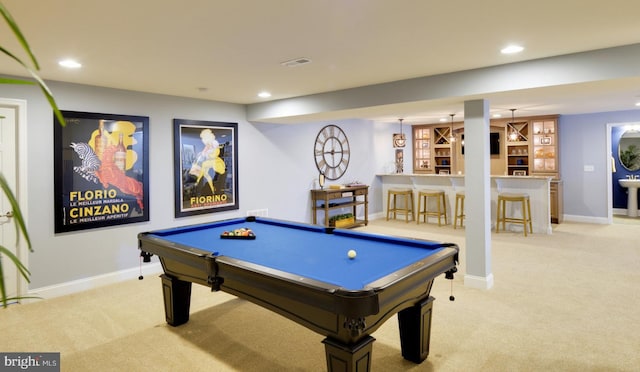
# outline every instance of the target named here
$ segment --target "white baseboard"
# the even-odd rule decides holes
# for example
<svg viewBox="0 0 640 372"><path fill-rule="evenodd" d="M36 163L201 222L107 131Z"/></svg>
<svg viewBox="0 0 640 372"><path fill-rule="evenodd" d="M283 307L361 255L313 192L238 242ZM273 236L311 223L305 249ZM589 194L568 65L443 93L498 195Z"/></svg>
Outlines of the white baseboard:
<svg viewBox="0 0 640 372"><path fill-rule="evenodd" d="M609 221L607 217L596 217L588 216L570 215L564 214L563 216L565 221L574 222L586 223L599 224L609 224Z"/></svg>
<svg viewBox="0 0 640 372"><path fill-rule="evenodd" d="M371 213L369 215L369 220L373 220L377 219L386 218L386 216L384 212L382 210L381 212Z"/></svg>
<svg viewBox="0 0 640 372"><path fill-rule="evenodd" d="M475 276L466 274L464 277L464 285L467 287L481 289L487 289L487 290L492 288L494 283L494 279L493 274L489 274L488 276L484 277Z"/></svg>
<svg viewBox="0 0 640 372"><path fill-rule="evenodd" d="M97 288L103 286L137 278L140 276L140 268L137 267L120 271L77 280L29 290L26 296L33 296L42 299L48 299L71 294ZM159 274L163 272L161 264L158 262L153 263L142 265L142 275L146 276ZM23 302L37 301L36 299Z"/></svg>

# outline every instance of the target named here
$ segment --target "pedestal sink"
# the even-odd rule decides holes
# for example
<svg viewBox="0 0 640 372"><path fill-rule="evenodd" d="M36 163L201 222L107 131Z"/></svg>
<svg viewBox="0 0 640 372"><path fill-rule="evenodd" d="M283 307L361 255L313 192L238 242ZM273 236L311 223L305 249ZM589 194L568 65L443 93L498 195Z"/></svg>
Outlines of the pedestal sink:
<svg viewBox="0 0 640 372"><path fill-rule="evenodd" d="M629 217L638 217L638 200L637 196L638 188L640 188L640 179L619 179L619 184L623 187L628 189L628 198L627 213Z"/></svg>

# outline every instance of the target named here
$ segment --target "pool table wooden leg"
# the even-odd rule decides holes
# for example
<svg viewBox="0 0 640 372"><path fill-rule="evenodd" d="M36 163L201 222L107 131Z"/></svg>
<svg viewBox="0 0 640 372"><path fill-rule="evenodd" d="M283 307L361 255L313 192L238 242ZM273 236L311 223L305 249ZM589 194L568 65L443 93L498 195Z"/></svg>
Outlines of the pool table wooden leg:
<svg viewBox="0 0 640 372"><path fill-rule="evenodd" d="M329 372L366 372L370 371L372 359L372 347L375 337L367 336L354 345L346 345L333 339L327 338L322 341L325 345L327 368Z"/></svg>
<svg viewBox="0 0 640 372"><path fill-rule="evenodd" d="M192 284L193 283L180 280L168 275L165 274L161 275L166 319L167 323L173 326L178 326L189 321L190 300Z"/></svg>
<svg viewBox="0 0 640 372"><path fill-rule="evenodd" d="M435 298L430 296L409 308L403 310L398 313L398 319L401 342L402 356L406 359L415 363L420 363L426 359L429 353L430 334L432 311L433 302Z"/></svg>

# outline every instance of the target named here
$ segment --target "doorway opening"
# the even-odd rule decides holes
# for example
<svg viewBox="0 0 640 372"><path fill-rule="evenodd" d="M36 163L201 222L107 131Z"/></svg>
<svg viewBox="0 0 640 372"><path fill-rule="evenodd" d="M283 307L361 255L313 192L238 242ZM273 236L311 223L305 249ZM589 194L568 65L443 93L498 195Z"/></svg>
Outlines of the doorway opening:
<svg viewBox="0 0 640 372"><path fill-rule="evenodd" d="M0 98L0 171L13 192L19 204L25 223L28 221L27 194L27 173L26 166L27 148L25 131L26 125L26 101L13 99ZM0 244L16 256L24 265L28 268L28 249L23 239L18 239L12 215L14 211L4 193L0 197ZM2 256L3 274L6 293L8 298L25 295L27 291L27 282L20 274L13 263L6 256Z"/></svg>

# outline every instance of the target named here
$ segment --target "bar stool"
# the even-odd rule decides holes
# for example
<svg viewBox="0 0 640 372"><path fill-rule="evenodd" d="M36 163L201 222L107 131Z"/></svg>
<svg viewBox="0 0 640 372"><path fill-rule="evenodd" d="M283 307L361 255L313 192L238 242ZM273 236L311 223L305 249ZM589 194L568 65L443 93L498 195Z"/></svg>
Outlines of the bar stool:
<svg viewBox="0 0 640 372"><path fill-rule="evenodd" d="M398 212L404 213L406 222L409 223L409 214L414 221L415 219L414 210L414 206L413 189L388 189L387 205L387 209L386 220L388 221L392 212L395 220ZM398 207L397 200L398 195L404 197L404 207L402 208ZM393 206L391 206L391 201L393 201Z"/></svg>
<svg viewBox="0 0 640 372"><path fill-rule="evenodd" d="M496 233L498 233L500 228L500 223L502 223L502 229L506 231L506 222L515 223L523 225L524 235L526 238L527 234L527 225L529 228L529 232L532 233L532 225L531 214L530 199L528 194L514 193L499 193L497 200L496 227ZM514 216L506 216L506 210L507 202L512 202L521 203L522 217L518 218Z"/></svg>
<svg viewBox="0 0 640 372"><path fill-rule="evenodd" d="M455 208L454 215L454 229L458 228L457 227L458 219L460 222L460 226L464 228L464 221L465 215L464 210L465 192L463 191L460 191L456 192Z"/></svg>
<svg viewBox="0 0 640 372"><path fill-rule="evenodd" d="M420 222L420 216L424 216L424 222L428 224L428 217L431 216L438 217L438 225L441 226L441 217L444 216L445 226L447 223L446 204L445 197L445 192L441 190L419 190L418 195L418 211L417 224L421 223ZM436 200L437 210L429 210L428 204L429 198L435 198Z"/></svg>

